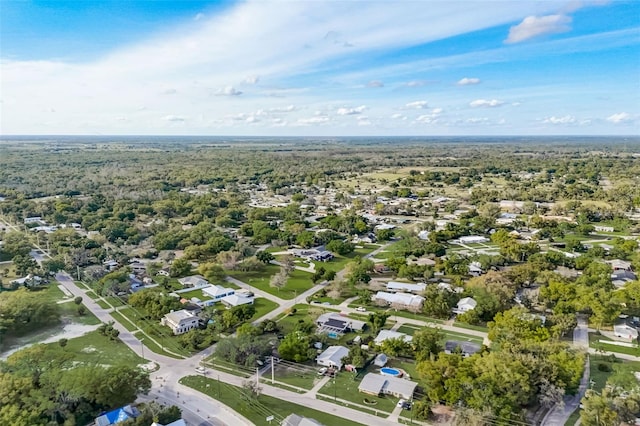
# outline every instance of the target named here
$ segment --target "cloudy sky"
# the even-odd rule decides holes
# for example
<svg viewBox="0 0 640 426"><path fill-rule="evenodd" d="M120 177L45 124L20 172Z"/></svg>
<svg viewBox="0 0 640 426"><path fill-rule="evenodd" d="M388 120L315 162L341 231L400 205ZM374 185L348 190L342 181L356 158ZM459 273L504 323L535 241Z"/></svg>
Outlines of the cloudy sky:
<svg viewBox="0 0 640 426"><path fill-rule="evenodd" d="M0 19L0 133L6 134L339 135L433 135L640 134L640 1L532 1L430 0L412 1L169 1L24 1L2 1Z"/></svg>

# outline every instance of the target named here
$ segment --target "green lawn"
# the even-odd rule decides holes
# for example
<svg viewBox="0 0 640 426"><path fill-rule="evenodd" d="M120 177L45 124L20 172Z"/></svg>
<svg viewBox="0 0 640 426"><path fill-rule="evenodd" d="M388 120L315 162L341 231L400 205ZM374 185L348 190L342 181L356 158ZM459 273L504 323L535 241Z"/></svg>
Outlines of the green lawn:
<svg viewBox="0 0 640 426"><path fill-rule="evenodd" d="M455 321L453 325L456 327L461 328L488 333L488 327L476 325L472 325L461 322L460 322Z"/></svg>
<svg viewBox="0 0 640 426"><path fill-rule="evenodd" d="M67 353L73 354L73 359L75 362L98 365L116 365L125 364L131 366L135 366L145 362L123 343L119 341L115 342L110 340L106 337L101 335L98 331L94 331L77 338L68 339L67 347L59 349ZM52 343L47 345L52 348L60 348L58 343Z"/></svg>
<svg viewBox="0 0 640 426"><path fill-rule="evenodd" d="M195 297L203 301L211 300L212 298L204 293L201 289L196 289L190 291L181 293L177 293L180 298L190 299Z"/></svg>
<svg viewBox="0 0 640 426"><path fill-rule="evenodd" d="M258 319L277 308L279 305L272 301L261 297L255 298L254 304L256 311L250 321L254 321Z"/></svg>
<svg viewBox="0 0 640 426"><path fill-rule="evenodd" d="M131 324L123 315L116 311L110 313L110 314L114 319L115 320L126 328L126 329L131 332L139 330L138 329L135 325Z"/></svg>
<svg viewBox="0 0 640 426"><path fill-rule="evenodd" d="M446 330L440 329L440 333L444 336L441 342L443 345L446 341L451 340L467 341L476 343L481 344L483 343L483 339L479 337L457 332ZM399 327L397 331L405 334L412 335L423 327L414 326L407 324Z"/></svg>
<svg viewBox="0 0 640 426"><path fill-rule="evenodd" d="M283 299L293 299L312 287L311 274L300 270L294 270L291 274L286 284L283 288L279 289L270 286L271 277L277 273L281 268L276 265L270 264L260 271L250 271L246 272L240 271L227 271L230 276L256 288Z"/></svg>
<svg viewBox="0 0 640 426"><path fill-rule="evenodd" d="M599 341L611 341L611 339L605 336L594 333L589 333L589 341L590 347L603 350L609 352L613 352L631 355L636 356L640 356L640 349L637 345L634 347L629 347L612 344L608 344Z"/></svg>
<svg viewBox="0 0 640 426"><path fill-rule="evenodd" d="M354 380L354 374L347 372L341 372L336 376L335 380L331 380L319 390L319 393L329 396L330 398L335 397L358 404L367 406L372 409L389 413L394 409L399 398L383 396L379 397L365 394L358 391L358 387L364 374ZM376 405L368 405L363 402L365 398L370 401L376 401Z"/></svg>
<svg viewBox="0 0 640 426"><path fill-rule="evenodd" d="M373 305L364 306L368 312L386 312L390 314L390 318L397 316L407 318L414 319L437 324L444 324L444 320L428 317L421 313L413 313L408 311L400 310L393 310L392 308L384 307L380 307ZM358 303L355 303L347 305L352 308L356 308L363 305Z"/></svg>
<svg viewBox="0 0 640 426"><path fill-rule="evenodd" d="M313 261L316 267L316 269L321 266L325 268L325 270L330 270L338 272L345 268L346 264L353 260L354 258L358 257L363 257L378 248L378 246L366 245L362 248L356 248L353 252L349 254L344 256L338 255L330 261L326 262L321 262Z"/></svg>
<svg viewBox="0 0 640 426"><path fill-rule="evenodd" d="M314 419L325 425L355 426L362 424L350 420L337 417L330 414L295 404L265 395L260 395L256 400L247 398L241 388L200 376L190 376L180 379L180 383L197 390L223 403L248 419L257 426L270 425L265 419L273 414L276 420L275 424L279 424L284 418L293 413Z"/></svg>
<svg viewBox="0 0 640 426"><path fill-rule="evenodd" d="M155 352L161 354L174 357L176 356L164 350L165 349L185 356L189 356L190 352L182 347L178 342L178 336L174 336L169 328L160 325L159 321L155 321L144 318L142 312L130 307L118 309L119 314L129 319L140 328L149 336L156 340L161 346L159 347L149 339L144 343ZM123 325L127 322L125 321Z"/></svg>

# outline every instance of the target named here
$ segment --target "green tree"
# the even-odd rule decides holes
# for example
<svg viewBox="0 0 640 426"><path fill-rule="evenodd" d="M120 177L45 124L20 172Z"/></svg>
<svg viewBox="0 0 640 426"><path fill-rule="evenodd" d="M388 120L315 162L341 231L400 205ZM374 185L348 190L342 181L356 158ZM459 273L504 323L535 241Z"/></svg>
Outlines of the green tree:
<svg viewBox="0 0 640 426"><path fill-rule="evenodd" d="M287 334L278 347L278 352L281 358L291 361L300 362L304 362L308 360L314 351L310 349L310 341L309 337L298 331L294 331L294 332Z"/></svg>
<svg viewBox="0 0 640 426"><path fill-rule="evenodd" d="M192 266L190 261L187 258L183 257L178 259L175 259L171 265L170 270L170 275L173 277L179 277L187 275L191 270Z"/></svg>
<svg viewBox="0 0 640 426"><path fill-rule="evenodd" d="M389 317L389 313L377 312L371 312L368 317L368 321L371 325L373 333L376 333L383 328L386 322Z"/></svg>
<svg viewBox="0 0 640 426"><path fill-rule="evenodd" d="M444 336L439 328L428 327L424 327L413 334L412 344L416 361L417 363L427 359L431 356L435 356L443 350L441 342L443 340Z"/></svg>
<svg viewBox="0 0 640 426"><path fill-rule="evenodd" d="M550 339L550 333L543 325L540 317L532 315L526 308L520 307L513 308L496 314L494 320L488 323L489 331L488 336L491 341L499 344L503 342L528 340L541 341Z"/></svg>
<svg viewBox="0 0 640 426"><path fill-rule="evenodd" d="M275 256L271 253L264 250L257 252L256 255L257 259L265 264L267 264L274 260L275 260Z"/></svg>

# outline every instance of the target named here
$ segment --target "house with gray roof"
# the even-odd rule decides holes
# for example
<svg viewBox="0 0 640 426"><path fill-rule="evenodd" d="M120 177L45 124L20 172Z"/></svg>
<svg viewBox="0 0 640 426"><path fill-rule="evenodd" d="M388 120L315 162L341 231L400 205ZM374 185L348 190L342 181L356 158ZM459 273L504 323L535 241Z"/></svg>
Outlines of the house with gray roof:
<svg viewBox="0 0 640 426"><path fill-rule="evenodd" d="M367 373L357 388L360 392L372 395L391 395L400 398L411 399L417 386L417 383L406 379L389 376L384 376L380 374L372 373Z"/></svg>

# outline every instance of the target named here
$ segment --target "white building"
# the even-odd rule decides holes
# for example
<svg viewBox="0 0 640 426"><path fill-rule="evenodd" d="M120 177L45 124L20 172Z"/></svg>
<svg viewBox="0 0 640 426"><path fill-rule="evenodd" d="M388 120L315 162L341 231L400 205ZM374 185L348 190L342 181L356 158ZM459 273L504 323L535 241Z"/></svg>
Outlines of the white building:
<svg viewBox="0 0 640 426"><path fill-rule="evenodd" d="M198 327L199 319L194 313L183 309L178 311L167 313L161 320L161 325L170 327L175 335L183 334L194 328Z"/></svg>
<svg viewBox="0 0 640 426"><path fill-rule="evenodd" d="M409 283L391 281L386 284L387 290L391 292L406 291L412 293L419 293L423 292L426 288L426 284L424 283L413 284Z"/></svg>
<svg viewBox="0 0 640 426"><path fill-rule="evenodd" d="M348 355L349 349L343 346L329 346L323 353L319 355L316 359L317 364L327 367L332 367L340 370L343 365L342 359Z"/></svg>
<svg viewBox="0 0 640 426"><path fill-rule="evenodd" d="M361 392L372 395L391 395L399 398L410 399L413 397L417 383L406 379L388 376L372 373L367 373L357 388Z"/></svg>
<svg viewBox="0 0 640 426"><path fill-rule="evenodd" d="M185 287L197 287L195 288L201 287L208 286L209 282L205 278L200 275L192 275L194 276L189 276L178 279L178 282Z"/></svg>
<svg viewBox="0 0 640 426"><path fill-rule="evenodd" d="M412 336L400 332L389 330L381 330L378 334L374 340L374 344L378 345L385 341L385 340L402 338L405 342L409 343L412 342Z"/></svg>
<svg viewBox="0 0 640 426"><path fill-rule="evenodd" d="M460 243L465 244L484 243L489 241L489 239L483 236L464 236L459 238Z"/></svg>
<svg viewBox="0 0 640 426"><path fill-rule="evenodd" d="M393 293L378 291L374 297L374 301L379 302L383 301L388 305L393 305L397 306L402 309L406 309L411 308L416 309L420 309L425 300L424 297L418 295L403 293Z"/></svg>
<svg viewBox="0 0 640 426"><path fill-rule="evenodd" d="M473 298L469 297L466 297L462 299L457 303L457 307L453 309L453 312L457 314L462 314L469 311L474 309L477 305L477 303Z"/></svg>
<svg viewBox="0 0 640 426"><path fill-rule="evenodd" d="M239 306L247 304L254 304L254 298L245 296L240 294L233 294L221 298L220 301L228 308Z"/></svg>
<svg viewBox="0 0 640 426"><path fill-rule="evenodd" d="M638 330L628 325L624 324L614 325L614 335L617 337L632 340L636 340L638 337Z"/></svg>
<svg viewBox="0 0 640 426"><path fill-rule="evenodd" d="M207 287L203 288L202 291L216 301L221 299L224 297L235 294L235 290L230 288L226 288L219 285L214 285Z"/></svg>

